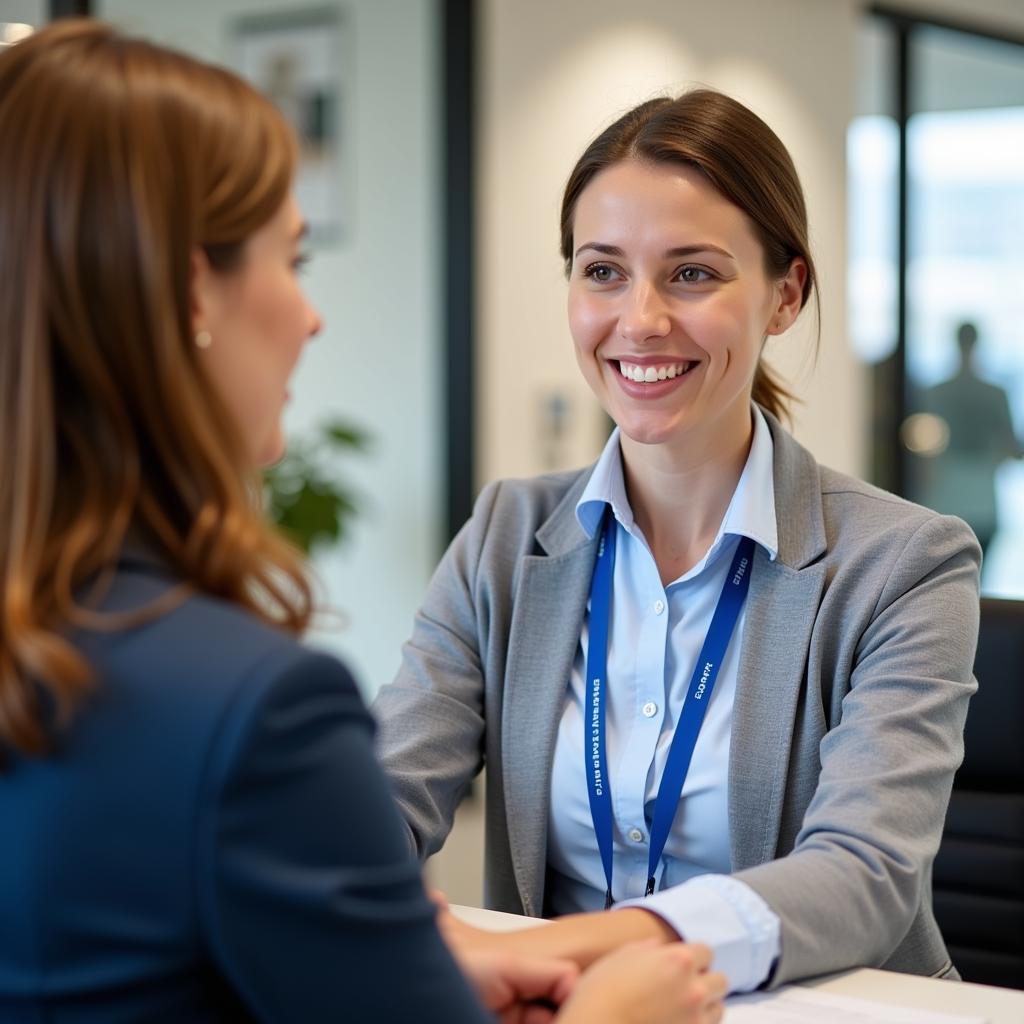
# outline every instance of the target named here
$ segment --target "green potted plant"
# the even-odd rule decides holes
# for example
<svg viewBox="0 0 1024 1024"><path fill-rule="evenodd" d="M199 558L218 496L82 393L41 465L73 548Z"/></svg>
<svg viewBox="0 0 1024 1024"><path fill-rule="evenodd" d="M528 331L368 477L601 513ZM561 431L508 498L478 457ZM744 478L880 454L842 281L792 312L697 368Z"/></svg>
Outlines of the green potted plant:
<svg viewBox="0 0 1024 1024"><path fill-rule="evenodd" d="M358 426L339 420L331 420L318 425L309 433L290 440L285 456L265 472L265 501L268 514L282 531L308 555L316 549L336 543L344 537L359 506L358 494L337 473L338 463L349 453L366 451L370 436Z"/></svg>

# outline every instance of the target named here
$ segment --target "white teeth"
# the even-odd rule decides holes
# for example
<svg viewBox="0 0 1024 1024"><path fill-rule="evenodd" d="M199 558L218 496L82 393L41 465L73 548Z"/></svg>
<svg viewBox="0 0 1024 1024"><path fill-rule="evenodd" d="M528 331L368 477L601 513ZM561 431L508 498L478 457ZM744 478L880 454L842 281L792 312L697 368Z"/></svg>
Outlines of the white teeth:
<svg viewBox="0 0 1024 1024"><path fill-rule="evenodd" d="M663 380L672 379L682 374L694 364L690 363L666 364L659 366L649 366L645 367L620 360L620 372L625 378L638 383L652 383Z"/></svg>

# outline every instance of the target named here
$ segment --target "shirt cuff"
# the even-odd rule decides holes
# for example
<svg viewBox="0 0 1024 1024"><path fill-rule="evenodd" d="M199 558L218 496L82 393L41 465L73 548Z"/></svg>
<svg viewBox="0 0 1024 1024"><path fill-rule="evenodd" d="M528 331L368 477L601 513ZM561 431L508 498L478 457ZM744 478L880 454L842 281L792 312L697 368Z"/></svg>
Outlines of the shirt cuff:
<svg viewBox="0 0 1024 1024"><path fill-rule="evenodd" d="M653 912L664 920L686 941L706 944L713 952L712 969L723 972L728 979L730 992L750 992L766 981L781 951L780 919L754 890L736 878L725 875L708 874L693 878L681 884L646 897L617 903L615 908L638 907Z"/></svg>

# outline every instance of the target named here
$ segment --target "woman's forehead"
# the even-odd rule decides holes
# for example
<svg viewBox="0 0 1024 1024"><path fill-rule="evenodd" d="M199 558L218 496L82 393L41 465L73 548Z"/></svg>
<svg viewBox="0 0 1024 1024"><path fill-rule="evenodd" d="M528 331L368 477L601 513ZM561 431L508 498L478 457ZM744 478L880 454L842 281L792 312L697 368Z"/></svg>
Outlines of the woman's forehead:
<svg viewBox="0 0 1024 1024"><path fill-rule="evenodd" d="M720 194L698 168L674 164L655 164L631 160L615 164L598 173L582 192L576 206L574 222L574 250L593 241L606 245L661 245L666 249L707 244L740 255L759 243L744 212Z"/></svg>

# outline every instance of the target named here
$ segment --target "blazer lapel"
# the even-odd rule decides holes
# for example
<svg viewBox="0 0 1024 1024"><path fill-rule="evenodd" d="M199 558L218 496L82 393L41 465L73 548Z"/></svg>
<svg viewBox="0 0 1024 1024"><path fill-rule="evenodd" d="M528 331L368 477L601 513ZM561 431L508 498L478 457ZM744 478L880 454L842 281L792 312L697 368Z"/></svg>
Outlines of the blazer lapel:
<svg viewBox="0 0 1024 1024"><path fill-rule="evenodd" d="M551 770L558 723L582 627L598 538L588 538L575 519L575 505L590 473L582 473L546 524L537 533L537 542L550 554L522 558L510 629L502 718L503 782L509 843L516 881L526 914L540 916L543 903Z"/></svg>
<svg viewBox="0 0 1024 1024"><path fill-rule="evenodd" d="M795 715L802 692L802 679L812 628L820 600L825 574L823 566L813 566L800 572L770 560L761 548L755 556L746 613L731 733L728 794L732 867L735 871L773 859L777 845Z"/></svg>
<svg viewBox="0 0 1024 1024"><path fill-rule="evenodd" d="M731 735L729 781L730 845L733 871L773 859L778 841L796 713L803 691L803 677L812 632L825 582L825 566L814 563L826 550L818 466L812 457L766 412L774 443L774 479L779 551L773 563L761 548L756 553L746 611Z"/></svg>

